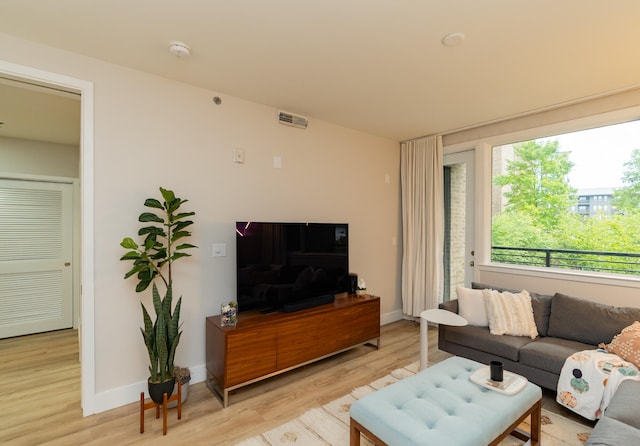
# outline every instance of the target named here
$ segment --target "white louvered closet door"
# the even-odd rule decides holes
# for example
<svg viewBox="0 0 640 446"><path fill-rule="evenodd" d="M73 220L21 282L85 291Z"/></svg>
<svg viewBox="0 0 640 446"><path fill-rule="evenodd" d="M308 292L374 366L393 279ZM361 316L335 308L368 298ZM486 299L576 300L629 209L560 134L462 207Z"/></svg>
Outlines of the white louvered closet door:
<svg viewBox="0 0 640 446"><path fill-rule="evenodd" d="M0 338L22 335L72 327L73 323L72 294L72 204L73 190L70 184L0 179Z"/></svg>

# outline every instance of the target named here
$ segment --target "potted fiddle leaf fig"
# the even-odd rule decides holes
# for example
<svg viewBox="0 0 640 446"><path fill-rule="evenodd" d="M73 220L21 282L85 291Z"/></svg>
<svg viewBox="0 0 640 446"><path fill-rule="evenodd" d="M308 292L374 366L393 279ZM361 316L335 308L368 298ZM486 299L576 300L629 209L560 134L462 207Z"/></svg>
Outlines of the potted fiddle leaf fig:
<svg viewBox="0 0 640 446"><path fill-rule="evenodd" d="M125 237L120 244L127 251L120 260L133 262L132 268L124 275L125 279L135 276L137 280L136 292L143 292L152 284L153 309L155 320L141 301L144 326L141 330L149 358L149 394L153 401L161 403L164 393L171 395L175 384L174 367L174 358L181 334L179 321L182 297L178 298L174 308L172 304L173 283L172 278L172 264L179 259L191 255L185 251L195 246L184 241L192 234L188 229L194 222L190 219L196 212L180 212L180 207L189 200L176 197L173 191L160 187L162 201L154 198L145 199L144 206L151 209L139 215L138 221L145 225L138 230L138 236L145 238L139 244L130 237ZM161 281L164 287L164 297L158 289L157 278Z"/></svg>

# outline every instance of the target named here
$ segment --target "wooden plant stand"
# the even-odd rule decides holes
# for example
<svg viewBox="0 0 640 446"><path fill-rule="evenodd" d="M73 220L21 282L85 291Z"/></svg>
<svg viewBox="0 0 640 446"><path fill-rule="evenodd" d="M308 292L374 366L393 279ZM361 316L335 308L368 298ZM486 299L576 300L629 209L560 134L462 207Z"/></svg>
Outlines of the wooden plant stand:
<svg viewBox="0 0 640 446"><path fill-rule="evenodd" d="M140 433L144 433L144 411L151 408L156 408L156 419L159 419L160 410L160 406L162 406L163 420L163 435L167 434L167 408L168 402L177 401L177 406L178 420L181 420L181 406L182 384L178 381L178 393L168 397L166 393L163 394L163 403L157 403L152 400L145 403L144 391L140 393Z"/></svg>

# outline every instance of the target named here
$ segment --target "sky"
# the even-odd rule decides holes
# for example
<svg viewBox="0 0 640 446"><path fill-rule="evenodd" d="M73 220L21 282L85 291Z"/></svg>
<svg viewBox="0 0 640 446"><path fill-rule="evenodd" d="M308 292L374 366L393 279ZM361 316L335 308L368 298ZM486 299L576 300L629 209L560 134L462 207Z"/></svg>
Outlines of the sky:
<svg viewBox="0 0 640 446"><path fill-rule="evenodd" d="M570 159L575 164L569 176L570 184L576 189L607 187L619 187L623 185L621 179L624 168L623 164L631 159L631 153L634 148L640 149L640 120L631 122L570 133L559 136L549 137L542 140L559 140L559 151L570 151Z"/></svg>

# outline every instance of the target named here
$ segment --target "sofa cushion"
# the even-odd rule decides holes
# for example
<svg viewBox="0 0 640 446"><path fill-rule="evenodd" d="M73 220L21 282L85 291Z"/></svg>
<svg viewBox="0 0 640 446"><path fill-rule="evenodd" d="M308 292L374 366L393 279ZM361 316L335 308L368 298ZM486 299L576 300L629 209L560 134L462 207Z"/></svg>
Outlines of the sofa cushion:
<svg viewBox="0 0 640 446"><path fill-rule="evenodd" d="M445 327L445 337L446 341L464 346L508 359L514 361L518 361L519 355L519 350L525 345L532 342L531 338L525 337L504 335L500 336L492 335L487 327L467 326L460 327L450 326Z"/></svg>
<svg viewBox="0 0 640 446"><path fill-rule="evenodd" d="M593 349L593 346L575 341L558 338L548 337L544 337L523 346L519 352L520 364L532 367L537 368L559 375L567 357L578 351Z"/></svg>
<svg viewBox="0 0 640 446"><path fill-rule="evenodd" d="M612 418L636 428L640 430L640 412L639 408L640 394L640 381L630 380L624 380L619 385L609 405L605 411L605 416Z"/></svg>
<svg viewBox="0 0 640 446"><path fill-rule="evenodd" d="M531 298L528 292L524 290L519 293L503 292L485 289L483 292L487 309L487 313L489 320L490 334L499 335L528 336L534 340L538 335L531 303Z"/></svg>
<svg viewBox="0 0 640 446"><path fill-rule="evenodd" d="M640 308L616 307L595 302L580 298L568 296L557 292L553 298L551 305L551 314L549 320L548 336L578 341L595 346L603 342L610 343L613 337L635 321L640 319Z"/></svg>
<svg viewBox="0 0 640 446"><path fill-rule="evenodd" d="M544 295L533 292L530 292L532 306L538 332L539 336L547 336L548 334L549 319L551 310L552 296Z"/></svg>
<svg viewBox="0 0 640 446"><path fill-rule="evenodd" d="M614 419L608 417L604 417L598 421L595 427L584 446L609 446L632 445L636 445L640 444L640 430Z"/></svg>
<svg viewBox="0 0 640 446"><path fill-rule="evenodd" d="M467 320L469 325L486 327L489 326L484 297L482 290L470 289L459 286L456 289L456 294L458 298L459 314L461 316Z"/></svg>
<svg viewBox="0 0 640 446"><path fill-rule="evenodd" d="M534 318L539 336L547 336L547 335L552 298L552 296L544 295L533 292L529 292L531 298L531 302L533 310ZM472 282L472 289L493 289L502 292L507 291L515 293L519 292L521 290L517 290L493 286L475 282Z"/></svg>

